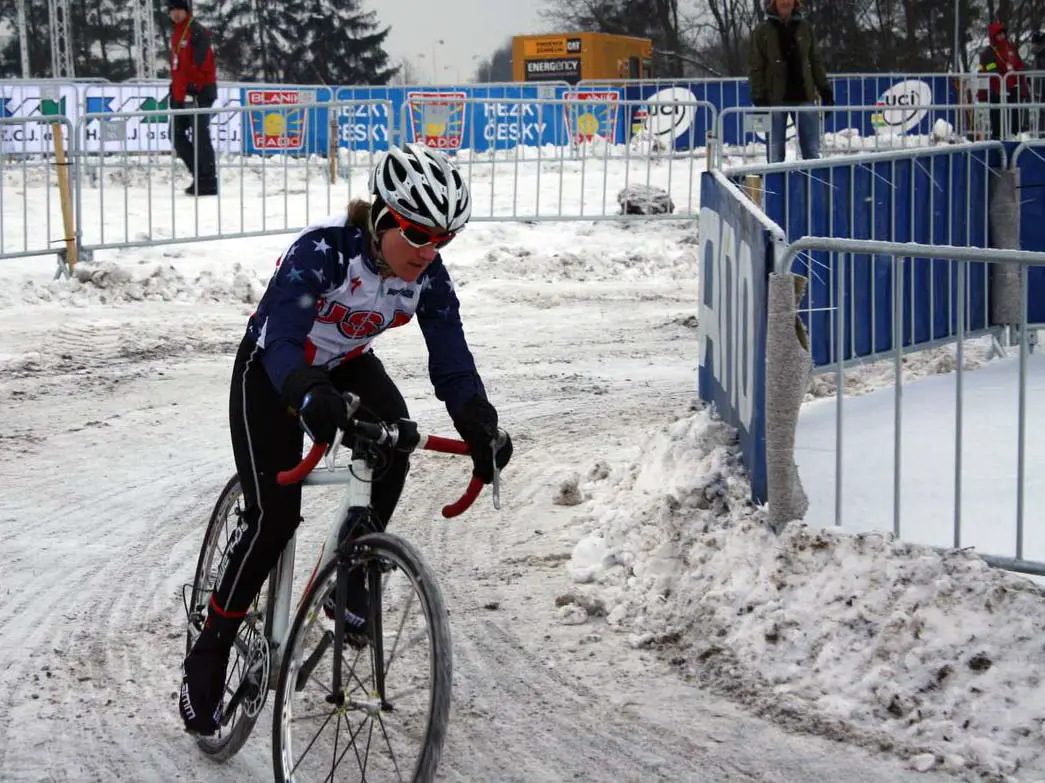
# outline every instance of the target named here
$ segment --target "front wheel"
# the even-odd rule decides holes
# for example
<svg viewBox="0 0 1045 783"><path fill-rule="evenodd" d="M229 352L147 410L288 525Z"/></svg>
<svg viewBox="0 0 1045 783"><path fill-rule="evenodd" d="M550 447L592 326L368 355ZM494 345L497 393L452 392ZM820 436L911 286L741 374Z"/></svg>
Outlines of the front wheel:
<svg viewBox="0 0 1045 783"><path fill-rule="evenodd" d="M349 597L353 605L368 604L368 623L363 647L345 642L342 652L340 690L333 690L334 626L330 608L322 606L337 584L338 564L336 559L319 572L304 595L289 636L279 678L274 704L273 755L276 781L411 781L428 783L435 776L447 730L451 694L452 660L448 614L434 574L412 545L390 533L371 533L356 540L342 563L345 573L361 567L366 579L349 579L349 584L366 585L365 595Z"/></svg>

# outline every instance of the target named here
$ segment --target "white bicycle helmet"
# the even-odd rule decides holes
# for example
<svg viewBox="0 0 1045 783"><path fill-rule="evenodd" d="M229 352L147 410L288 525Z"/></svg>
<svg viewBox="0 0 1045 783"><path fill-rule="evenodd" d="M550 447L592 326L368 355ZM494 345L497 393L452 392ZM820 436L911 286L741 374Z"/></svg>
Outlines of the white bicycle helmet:
<svg viewBox="0 0 1045 783"><path fill-rule="evenodd" d="M392 147L378 160L371 175L370 190L372 195L380 198L390 209L411 222L440 232L455 233L463 228L470 218L471 202L468 188L456 167L446 154L419 144L406 144L403 148Z"/></svg>

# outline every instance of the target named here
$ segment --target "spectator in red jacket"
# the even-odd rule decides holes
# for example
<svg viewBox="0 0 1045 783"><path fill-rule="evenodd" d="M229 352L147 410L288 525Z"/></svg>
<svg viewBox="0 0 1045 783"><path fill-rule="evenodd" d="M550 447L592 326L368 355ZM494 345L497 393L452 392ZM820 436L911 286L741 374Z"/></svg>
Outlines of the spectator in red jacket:
<svg viewBox="0 0 1045 783"><path fill-rule="evenodd" d="M191 0L168 0L168 10L173 26L170 61L171 74L170 105L172 109L195 108L210 108L217 99L216 72L210 32L192 16ZM193 183L184 191L189 195L217 195L217 180L215 154L209 132L211 113L203 113L196 115L174 115L172 125L173 146L177 155L194 175Z"/></svg>
<svg viewBox="0 0 1045 783"><path fill-rule="evenodd" d="M988 26L989 45L981 50L979 61L979 71L989 78L988 90L980 90L980 100L988 99L991 104L1001 104L1003 94L1012 107L1010 132L1015 133L1020 130L1018 105L1021 98L1026 101L1029 97L1025 77L1017 76L1015 72L1026 70L1017 50L1008 38L1005 24L997 20ZM993 107L990 112L991 138L1000 140L1003 136L1002 122L1002 109Z"/></svg>

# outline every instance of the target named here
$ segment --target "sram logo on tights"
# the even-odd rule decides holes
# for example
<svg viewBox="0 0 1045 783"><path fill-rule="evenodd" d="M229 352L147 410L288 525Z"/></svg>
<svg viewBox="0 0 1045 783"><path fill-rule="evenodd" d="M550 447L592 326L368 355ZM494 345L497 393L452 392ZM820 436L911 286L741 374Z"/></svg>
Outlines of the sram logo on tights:
<svg viewBox="0 0 1045 783"><path fill-rule="evenodd" d="M393 328L404 325L411 320L411 315L399 310L395 312L390 323L386 323L385 317L381 312L366 310L351 311L341 302L320 300L317 306L316 322L336 325L340 333L346 338L355 340L369 338L388 328Z"/></svg>

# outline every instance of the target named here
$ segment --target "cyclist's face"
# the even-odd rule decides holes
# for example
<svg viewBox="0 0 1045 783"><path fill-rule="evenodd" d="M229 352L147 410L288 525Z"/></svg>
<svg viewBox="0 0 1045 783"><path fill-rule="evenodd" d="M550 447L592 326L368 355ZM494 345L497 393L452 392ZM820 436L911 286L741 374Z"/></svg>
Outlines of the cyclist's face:
<svg viewBox="0 0 1045 783"><path fill-rule="evenodd" d="M381 254L395 275L406 282L412 282L418 278L435 258L438 252L434 246L430 244L419 247L413 247L397 228L381 232L380 244Z"/></svg>

